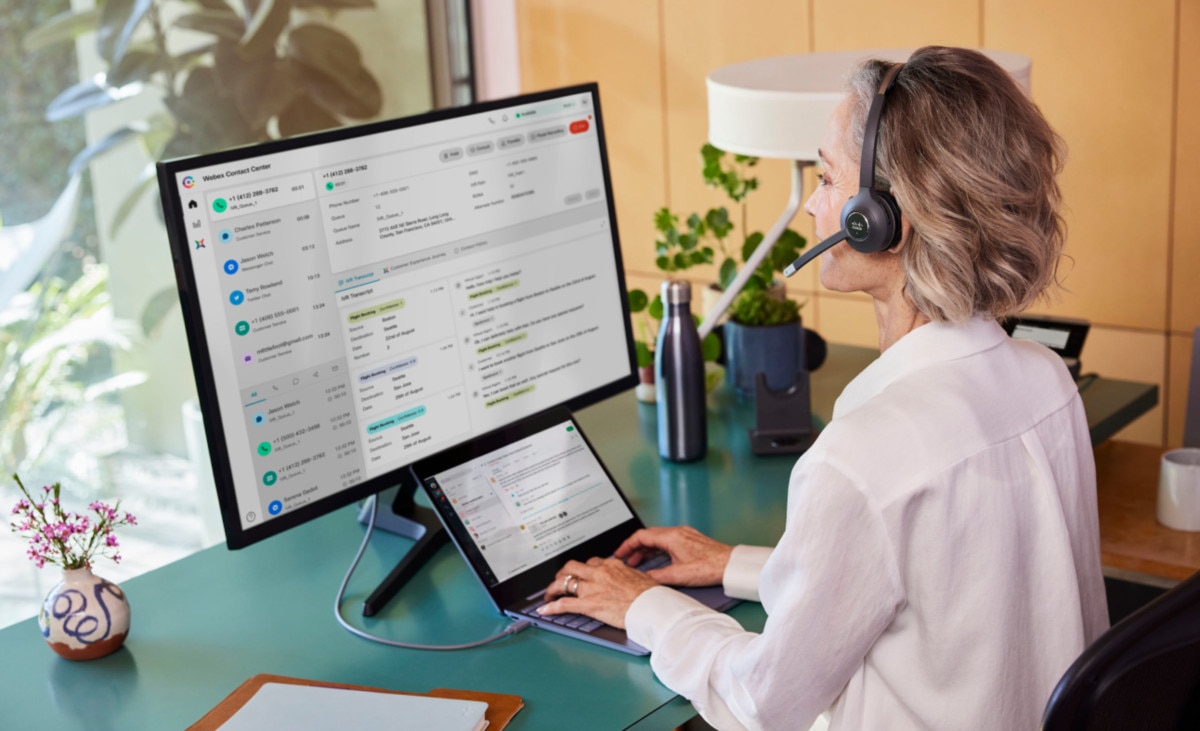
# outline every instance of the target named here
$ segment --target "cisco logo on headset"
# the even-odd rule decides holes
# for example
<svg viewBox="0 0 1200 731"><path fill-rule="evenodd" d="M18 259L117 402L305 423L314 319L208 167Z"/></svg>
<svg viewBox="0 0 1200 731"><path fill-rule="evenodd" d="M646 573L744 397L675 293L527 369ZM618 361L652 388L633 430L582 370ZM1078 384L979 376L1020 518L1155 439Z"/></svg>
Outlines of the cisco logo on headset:
<svg viewBox="0 0 1200 731"><path fill-rule="evenodd" d="M186 189L190 189L194 187L195 183L194 177L189 175L182 179L182 186Z"/></svg>
<svg viewBox="0 0 1200 731"><path fill-rule="evenodd" d="M845 229L851 239L858 241L862 241L868 237L870 229L870 225L866 216L860 212L854 211L847 216L845 223Z"/></svg>

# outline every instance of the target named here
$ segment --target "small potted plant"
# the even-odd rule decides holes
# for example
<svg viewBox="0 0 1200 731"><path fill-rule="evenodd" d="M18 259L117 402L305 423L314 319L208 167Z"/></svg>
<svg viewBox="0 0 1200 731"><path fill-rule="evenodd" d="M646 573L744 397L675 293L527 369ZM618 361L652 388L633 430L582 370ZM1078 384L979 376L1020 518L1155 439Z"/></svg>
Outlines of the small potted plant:
<svg viewBox="0 0 1200 731"><path fill-rule="evenodd" d="M735 233L739 227L725 206L710 208L703 215L695 212L683 218L664 207L654 213L654 224L660 235L656 242L656 268L674 277L693 267L718 263L718 280L701 289L701 297L693 305L693 314L701 320L764 238L761 232L748 230L746 199L758 186L758 179L751 174L759 158L730 154L707 143L700 150L703 180L707 186L722 189L737 208L741 234ZM806 244L804 237L787 228L779 238L770 253L748 279L743 292L757 291L774 300L787 300L782 280L775 279L775 274L795 260ZM639 365L643 370L643 384L653 382L653 347L657 321L661 316L661 303L656 295L652 301L643 290L635 289L629 292L631 311L635 314L635 336ZM716 335L715 342L705 341L706 360L714 352L713 361L732 356L726 336L720 327L708 336ZM645 311L656 327L650 331L644 318L637 318L636 314ZM710 391L713 383L714 366L709 366ZM640 393L653 392L645 388Z"/></svg>
<svg viewBox="0 0 1200 731"><path fill-rule="evenodd" d="M61 502L61 484L45 486L36 497L28 491L15 473L13 477L23 495L11 511L16 517L10 527L29 540L27 555L39 569L49 563L63 568L62 580L47 594L38 617L39 628L47 644L60 656L73 660L90 660L112 653L124 644L129 628L130 610L124 592L115 584L92 574L93 559L104 556L120 562L119 544L113 529L125 525L137 525L136 517L128 512L121 513L119 501L113 508L101 501L93 501L85 514L66 511Z"/></svg>
<svg viewBox="0 0 1200 731"><path fill-rule="evenodd" d="M725 337L728 350L727 363L727 379L734 387L738 396L744 399L753 399L756 391L755 377L760 372L765 373L767 386L774 390L788 389L794 382L798 372L808 367L805 356L806 331L801 327L800 304L788 298L779 299L772 296L764 289L747 287L734 301L730 311L730 318L725 327Z"/></svg>

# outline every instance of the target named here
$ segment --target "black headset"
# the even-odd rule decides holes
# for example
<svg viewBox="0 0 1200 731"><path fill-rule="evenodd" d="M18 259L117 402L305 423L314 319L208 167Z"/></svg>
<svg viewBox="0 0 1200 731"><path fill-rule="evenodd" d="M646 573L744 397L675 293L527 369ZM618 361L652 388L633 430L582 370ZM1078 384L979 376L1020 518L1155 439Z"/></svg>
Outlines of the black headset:
<svg viewBox="0 0 1200 731"><path fill-rule="evenodd" d="M860 170L860 187L858 193L848 200L841 210L841 230L801 256L783 271L788 278L807 263L838 243L846 240L857 252L874 253L886 250L898 243L901 237L901 211L892 193L874 189L875 161L879 125L887 92L894 86L897 76L904 64L899 62L886 72L872 101L865 124Z"/></svg>

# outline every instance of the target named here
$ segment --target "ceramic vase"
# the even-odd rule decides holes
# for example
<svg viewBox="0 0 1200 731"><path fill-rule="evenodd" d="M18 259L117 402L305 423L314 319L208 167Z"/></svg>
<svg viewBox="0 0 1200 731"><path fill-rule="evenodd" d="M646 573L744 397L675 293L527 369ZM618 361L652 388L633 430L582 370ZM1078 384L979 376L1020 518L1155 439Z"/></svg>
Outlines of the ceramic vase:
<svg viewBox="0 0 1200 731"><path fill-rule="evenodd" d="M44 639L55 653L70 660L90 660L108 655L121 647L127 635L130 621L130 609L124 593L119 586L93 574L89 568L64 569L62 579L46 596L38 617L38 625Z"/></svg>

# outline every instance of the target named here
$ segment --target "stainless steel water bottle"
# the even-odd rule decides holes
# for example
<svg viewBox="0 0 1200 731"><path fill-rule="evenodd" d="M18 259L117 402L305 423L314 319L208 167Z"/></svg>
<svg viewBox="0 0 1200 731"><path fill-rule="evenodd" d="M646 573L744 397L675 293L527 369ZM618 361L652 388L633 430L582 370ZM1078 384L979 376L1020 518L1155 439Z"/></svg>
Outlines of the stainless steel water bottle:
<svg viewBox="0 0 1200 731"><path fill-rule="evenodd" d="M707 437L704 368L700 338L690 308L690 284L685 281L667 281L662 284L663 317L658 335L655 353L655 370L657 389L658 441L660 455L667 460L682 462L700 459L706 454Z"/></svg>

